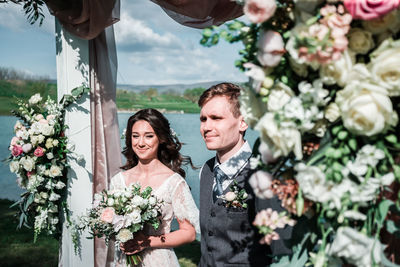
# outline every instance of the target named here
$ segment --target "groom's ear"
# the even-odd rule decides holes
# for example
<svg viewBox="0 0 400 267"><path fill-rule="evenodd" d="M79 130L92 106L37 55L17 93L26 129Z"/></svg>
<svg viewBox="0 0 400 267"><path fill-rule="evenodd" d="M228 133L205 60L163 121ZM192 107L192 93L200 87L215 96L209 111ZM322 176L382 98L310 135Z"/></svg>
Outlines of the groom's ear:
<svg viewBox="0 0 400 267"><path fill-rule="evenodd" d="M242 132L246 131L248 127L248 125L245 121L243 116L241 114L239 117L239 130Z"/></svg>

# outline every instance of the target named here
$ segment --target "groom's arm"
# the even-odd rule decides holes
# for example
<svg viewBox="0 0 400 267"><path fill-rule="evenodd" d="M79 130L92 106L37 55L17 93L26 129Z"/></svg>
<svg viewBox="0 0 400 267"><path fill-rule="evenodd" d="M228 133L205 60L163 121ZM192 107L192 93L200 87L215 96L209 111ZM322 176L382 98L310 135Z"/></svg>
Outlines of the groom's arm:
<svg viewBox="0 0 400 267"><path fill-rule="evenodd" d="M272 256L284 255L288 255L292 254L291 246L290 241L292 234L293 226L286 225L284 229L278 229L274 230L280 235L280 239L276 240L273 240L270 246L272 254ZM256 212L265 209L270 208L279 212L286 210L281 206L281 201L275 196L270 199L264 199L256 198Z"/></svg>

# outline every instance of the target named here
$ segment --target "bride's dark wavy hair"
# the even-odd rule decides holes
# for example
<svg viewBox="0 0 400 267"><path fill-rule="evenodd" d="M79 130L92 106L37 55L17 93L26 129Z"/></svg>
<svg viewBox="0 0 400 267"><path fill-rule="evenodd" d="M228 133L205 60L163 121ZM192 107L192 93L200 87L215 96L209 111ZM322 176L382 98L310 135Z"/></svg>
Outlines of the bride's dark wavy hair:
<svg viewBox="0 0 400 267"><path fill-rule="evenodd" d="M126 157L127 161L125 165L120 168L126 170L138 165L138 158L132 148L132 126L138 121L142 120L148 122L153 129L159 140L158 155L158 159L165 165L175 172L179 173L183 177L185 177L185 171L181 168L182 164L190 164L191 168L195 168L190 157L181 155L179 151L181 150L182 144L171 130L169 122L159 111L150 108L148 109L143 109L137 112L128 119L126 130L125 143L125 147L121 153Z"/></svg>

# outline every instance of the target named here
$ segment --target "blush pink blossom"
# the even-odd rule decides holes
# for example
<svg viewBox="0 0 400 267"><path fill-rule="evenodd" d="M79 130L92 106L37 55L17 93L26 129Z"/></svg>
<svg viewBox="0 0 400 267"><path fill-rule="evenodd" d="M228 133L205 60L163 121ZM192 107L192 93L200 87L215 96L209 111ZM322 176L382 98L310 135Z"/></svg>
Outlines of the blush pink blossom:
<svg viewBox="0 0 400 267"><path fill-rule="evenodd" d="M36 157L40 157L44 155L44 149L41 147L39 146L35 149L34 154Z"/></svg>
<svg viewBox="0 0 400 267"><path fill-rule="evenodd" d="M23 150L21 146L19 145L15 145L12 147L12 151L11 152L14 157L16 157L22 154L23 152Z"/></svg>
<svg viewBox="0 0 400 267"><path fill-rule="evenodd" d="M260 240L260 244L266 244L270 245L271 244L273 240L279 240L280 238L279 234L275 231L271 233L266 235Z"/></svg>
<svg viewBox="0 0 400 267"><path fill-rule="evenodd" d="M39 123L44 124L48 124L48 121L45 119L41 119L40 118Z"/></svg>
<svg viewBox="0 0 400 267"><path fill-rule="evenodd" d="M24 153L28 153L32 148L32 145L29 143L25 144L22 146L22 148Z"/></svg>
<svg viewBox="0 0 400 267"><path fill-rule="evenodd" d="M244 13L249 19L251 22L256 23L261 23L267 20L271 17L272 17L275 12L276 8L276 4L275 0L247 0L245 4L243 9Z"/></svg>
<svg viewBox="0 0 400 267"><path fill-rule="evenodd" d="M108 223L112 223L113 221L113 217L115 216L115 212L114 208L108 207L104 209L101 214L100 219L102 221Z"/></svg>
<svg viewBox="0 0 400 267"><path fill-rule="evenodd" d="M11 141L10 145L13 146L17 144L17 140L18 141L21 139L15 136L11 139Z"/></svg>
<svg viewBox="0 0 400 267"><path fill-rule="evenodd" d="M269 67L273 67L277 66L280 62L282 55L285 53L284 44L285 46L282 36L277 32L269 30L269 31L262 33L258 43L258 47L257 58L263 66Z"/></svg>
<svg viewBox="0 0 400 267"><path fill-rule="evenodd" d="M371 20L379 17L384 15L400 6L400 0L344 0L344 5L348 11L352 16L355 19L367 20Z"/></svg>

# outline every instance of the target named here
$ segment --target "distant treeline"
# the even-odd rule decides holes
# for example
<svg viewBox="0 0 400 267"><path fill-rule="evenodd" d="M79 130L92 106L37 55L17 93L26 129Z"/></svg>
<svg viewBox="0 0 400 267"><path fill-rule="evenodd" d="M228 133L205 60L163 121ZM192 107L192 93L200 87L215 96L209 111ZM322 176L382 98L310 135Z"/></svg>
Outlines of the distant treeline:
<svg viewBox="0 0 400 267"><path fill-rule="evenodd" d="M135 110L145 108L154 108L167 111L173 111L189 113L198 113L200 109L197 105L198 98L205 89L203 88L196 88L186 89L183 94L171 90L161 93L155 88L150 88L137 94L131 91L117 89L117 98L116 100L118 109L123 110ZM57 89L56 84L48 81L48 78L31 75L26 73L9 68L0 67L0 115L11 115L11 110L17 108L16 102L16 98L28 100L30 96L36 93L40 93L44 99L49 95L55 100L57 97Z"/></svg>
<svg viewBox="0 0 400 267"><path fill-rule="evenodd" d="M7 67L0 67L0 80L22 80L26 81L28 80L43 81L47 81L50 79L49 76L43 76L33 75L26 72Z"/></svg>

